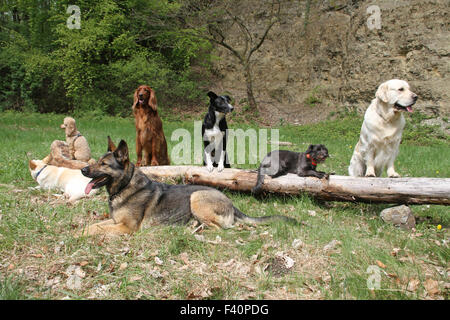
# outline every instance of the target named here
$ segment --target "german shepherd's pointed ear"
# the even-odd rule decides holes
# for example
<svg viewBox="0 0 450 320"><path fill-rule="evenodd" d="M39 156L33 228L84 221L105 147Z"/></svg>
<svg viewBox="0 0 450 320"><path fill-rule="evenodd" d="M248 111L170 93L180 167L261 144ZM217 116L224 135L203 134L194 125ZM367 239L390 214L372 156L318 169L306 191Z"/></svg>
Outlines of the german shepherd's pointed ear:
<svg viewBox="0 0 450 320"><path fill-rule="evenodd" d="M313 151L313 147L314 147L311 143L305 153L308 154L312 152Z"/></svg>
<svg viewBox="0 0 450 320"><path fill-rule="evenodd" d="M114 156L118 162L124 165L128 163L129 161L129 156L127 143L123 140L121 140L118 146L113 152Z"/></svg>
<svg viewBox="0 0 450 320"><path fill-rule="evenodd" d="M208 97L210 97L211 100L214 100L218 97L217 94L213 93L215 92L210 91L207 93Z"/></svg>
<svg viewBox="0 0 450 320"><path fill-rule="evenodd" d="M108 138L108 147L107 151L110 152L114 152L116 150L116 146L115 145L111 139L109 135L107 138Z"/></svg>

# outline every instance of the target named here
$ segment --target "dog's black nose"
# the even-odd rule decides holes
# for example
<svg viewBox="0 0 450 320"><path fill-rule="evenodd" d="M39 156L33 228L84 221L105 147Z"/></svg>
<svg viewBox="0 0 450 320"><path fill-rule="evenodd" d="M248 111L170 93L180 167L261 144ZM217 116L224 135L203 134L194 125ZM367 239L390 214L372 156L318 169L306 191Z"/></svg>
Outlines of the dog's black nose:
<svg viewBox="0 0 450 320"><path fill-rule="evenodd" d="M86 175L87 174L89 170L89 166L87 166L83 168L82 167L81 171L83 175Z"/></svg>
<svg viewBox="0 0 450 320"><path fill-rule="evenodd" d="M418 97L417 95L413 95L413 100L416 101L417 101Z"/></svg>

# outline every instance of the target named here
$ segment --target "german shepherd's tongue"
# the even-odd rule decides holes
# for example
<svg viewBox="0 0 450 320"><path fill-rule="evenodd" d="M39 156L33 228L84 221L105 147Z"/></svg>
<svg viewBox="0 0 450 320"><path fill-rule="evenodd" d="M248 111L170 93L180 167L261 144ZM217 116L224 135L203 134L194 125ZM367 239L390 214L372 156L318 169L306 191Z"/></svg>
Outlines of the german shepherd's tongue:
<svg viewBox="0 0 450 320"><path fill-rule="evenodd" d="M94 185L95 181L93 180L89 182L85 188L85 194L88 195L91 191Z"/></svg>

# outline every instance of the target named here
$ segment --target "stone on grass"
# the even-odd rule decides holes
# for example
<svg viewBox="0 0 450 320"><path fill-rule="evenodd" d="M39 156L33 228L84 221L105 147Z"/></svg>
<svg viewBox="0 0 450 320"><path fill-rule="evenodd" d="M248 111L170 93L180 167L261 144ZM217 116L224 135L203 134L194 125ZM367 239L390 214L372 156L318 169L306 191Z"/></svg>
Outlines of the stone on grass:
<svg viewBox="0 0 450 320"><path fill-rule="evenodd" d="M412 211L409 207L405 205L400 205L402 206L398 206L385 209L380 213L380 217L382 218L384 222L392 224L395 226L405 229L411 229L415 227L415 218Z"/></svg>

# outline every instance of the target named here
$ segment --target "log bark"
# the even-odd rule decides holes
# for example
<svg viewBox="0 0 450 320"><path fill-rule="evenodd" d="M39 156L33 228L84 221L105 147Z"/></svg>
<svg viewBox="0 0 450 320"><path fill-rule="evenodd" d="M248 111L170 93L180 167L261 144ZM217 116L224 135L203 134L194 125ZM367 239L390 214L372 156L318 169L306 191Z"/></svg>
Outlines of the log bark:
<svg viewBox="0 0 450 320"><path fill-rule="evenodd" d="M306 193L323 200L380 203L411 204L431 204L450 205L450 178L377 178L355 177L332 175L329 180L310 177L300 177L290 174L273 179L266 175L262 190L267 192L296 195ZM153 167L141 167L142 171L151 178L168 179L180 179L187 184L196 184L228 189L238 191L249 192L256 183L257 174L256 170L226 169L219 173L216 168L210 173L205 167L195 166L157 166Z"/></svg>

